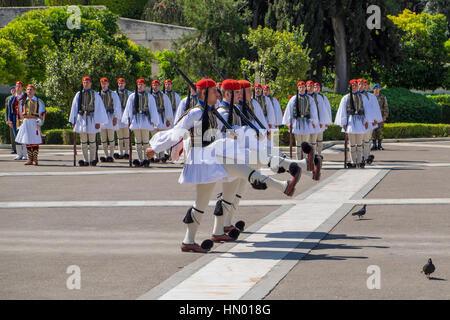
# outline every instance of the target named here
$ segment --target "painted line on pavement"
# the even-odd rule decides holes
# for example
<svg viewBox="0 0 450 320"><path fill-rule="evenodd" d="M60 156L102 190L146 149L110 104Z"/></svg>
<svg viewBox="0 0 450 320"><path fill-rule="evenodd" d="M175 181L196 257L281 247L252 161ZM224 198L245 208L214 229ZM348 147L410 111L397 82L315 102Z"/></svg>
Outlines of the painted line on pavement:
<svg viewBox="0 0 450 320"><path fill-rule="evenodd" d="M340 174L332 175L333 179L328 179L328 183L306 197L298 204L293 206L261 227L257 231L238 243L226 252L217 257L164 294L156 297L152 290L140 297L140 299L192 299L196 300L225 299L241 299L257 283L261 281L270 271L302 242L338 211L346 201L350 199L381 171L369 169L365 170L346 171ZM248 263L252 263L252 268L248 268ZM388 170L384 170L386 175Z"/></svg>

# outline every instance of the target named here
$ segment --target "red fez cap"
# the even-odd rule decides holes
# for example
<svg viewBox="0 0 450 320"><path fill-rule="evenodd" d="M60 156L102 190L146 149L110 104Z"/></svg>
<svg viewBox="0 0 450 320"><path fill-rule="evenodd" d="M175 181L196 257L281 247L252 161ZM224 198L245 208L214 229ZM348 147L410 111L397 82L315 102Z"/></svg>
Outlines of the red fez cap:
<svg viewBox="0 0 450 320"><path fill-rule="evenodd" d="M257 87L262 88L262 85L259 83L255 83L254 87L257 88Z"/></svg>
<svg viewBox="0 0 450 320"><path fill-rule="evenodd" d="M351 85L356 84L359 82L355 79L351 79L353 80L349 80L351 81L349 82Z"/></svg>
<svg viewBox="0 0 450 320"><path fill-rule="evenodd" d="M303 81L301 81L297 83L297 87L299 87L301 85L305 85L305 82Z"/></svg>
<svg viewBox="0 0 450 320"><path fill-rule="evenodd" d="M263 86L263 89L269 88L270 90L270 86L266 84L266 85Z"/></svg>
<svg viewBox="0 0 450 320"><path fill-rule="evenodd" d="M168 83L172 83L172 80L170 79L166 79L164 82L164 84Z"/></svg>
<svg viewBox="0 0 450 320"><path fill-rule="evenodd" d="M22 85L23 88L24 84L22 81L17 81L16 83L16 87L18 85Z"/></svg>
<svg viewBox="0 0 450 320"><path fill-rule="evenodd" d="M363 82L366 84L368 84L368 81L365 79L363 79Z"/></svg>
<svg viewBox="0 0 450 320"><path fill-rule="evenodd" d="M28 84L27 87L27 89L30 87L34 89L36 89L34 85L32 84Z"/></svg>
<svg viewBox="0 0 450 320"><path fill-rule="evenodd" d="M110 82L109 81L108 79L104 77L105 78L101 78L100 81L100 83L106 82Z"/></svg>
<svg viewBox="0 0 450 320"><path fill-rule="evenodd" d="M199 89L206 89L211 87L215 87L216 85L215 81L211 79L200 79L196 84L196 88Z"/></svg>
<svg viewBox="0 0 450 320"><path fill-rule="evenodd" d="M135 82L138 84L143 83L141 84L145 84L146 83L144 79L140 78L142 79L139 79Z"/></svg>
<svg viewBox="0 0 450 320"><path fill-rule="evenodd" d="M156 83L159 84L160 84L159 80L157 79L156 79L152 81L152 85Z"/></svg>
<svg viewBox="0 0 450 320"><path fill-rule="evenodd" d="M87 77L83 77L82 81L84 82L85 81L91 81L91 78L86 76Z"/></svg>
<svg viewBox="0 0 450 320"><path fill-rule="evenodd" d="M313 84L314 84L314 82L310 80L309 79L306 83L306 85Z"/></svg>
<svg viewBox="0 0 450 320"><path fill-rule="evenodd" d="M124 78L120 78L116 81L119 82L126 82Z"/></svg>
<svg viewBox="0 0 450 320"><path fill-rule="evenodd" d="M364 82L364 79L361 78L356 80L358 82L356 83Z"/></svg>
<svg viewBox="0 0 450 320"><path fill-rule="evenodd" d="M315 84L314 82L314 86L320 86L320 83L316 82Z"/></svg>
<svg viewBox="0 0 450 320"><path fill-rule="evenodd" d="M227 90L240 90L241 88L241 86L238 81L237 81L233 79L225 79L222 84L222 88L226 89Z"/></svg>
<svg viewBox="0 0 450 320"><path fill-rule="evenodd" d="M238 83L240 84L241 88L242 89L246 88L250 88L251 87L251 83L249 81L245 80L239 80Z"/></svg>

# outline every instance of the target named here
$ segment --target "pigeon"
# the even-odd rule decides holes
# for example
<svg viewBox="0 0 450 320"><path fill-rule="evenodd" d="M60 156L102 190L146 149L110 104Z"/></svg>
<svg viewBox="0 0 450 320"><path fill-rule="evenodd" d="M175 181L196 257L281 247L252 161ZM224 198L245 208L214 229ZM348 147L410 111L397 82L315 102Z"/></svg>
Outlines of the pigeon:
<svg viewBox="0 0 450 320"><path fill-rule="evenodd" d="M366 212L366 205L364 205L363 208L353 213L352 212L352 216L358 216L360 220L361 216L364 216Z"/></svg>
<svg viewBox="0 0 450 320"><path fill-rule="evenodd" d="M428 260L428 263L423 266L423 271L421 271L425 274L428 279L430 279L430 274L434 272L435 271L435 267L430 257Z"/></svg>

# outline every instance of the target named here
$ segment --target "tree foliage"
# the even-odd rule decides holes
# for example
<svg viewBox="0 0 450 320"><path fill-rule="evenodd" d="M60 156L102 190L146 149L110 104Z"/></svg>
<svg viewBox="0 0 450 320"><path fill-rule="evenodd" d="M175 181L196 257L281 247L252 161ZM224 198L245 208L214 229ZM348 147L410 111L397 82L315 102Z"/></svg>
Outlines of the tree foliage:
<svg viewBox="0 0 450 320"><path fill-rule="evenodd" d="M254 61L250 61L244 58L241 62L244 74L250 76L251 81L256 79L252 76L256 73L261 78L260 82L270 84L278 96L285 97L296 92L296 83L301 79L305 79L310 67L309 48L304 46L305 40L305 35L303 32L303 25L298 28L293 28L293 32L284 31L282 32L260 27L254 30L250 29L248 34L243 37L249 42L251 47L257 50L257 59Z"/></svg>
<svg viewBox="0 0 450 320"><path fill-rule="evenodd" d="M249 46L243 38L248 32L247 26L250 18L250 13L244 7L245 1L239 0L199 0L197 1L184 1L184 12L186 20L190 22L190 25L197 30L193 33L185 36L177 42L176 49L180 49L185 48L186 58L189 63L191 73L197 73L196 69L201 69L211 77L217 79L221 79L221 73L226 77L240 77L240 60L244 57L249 57Z"/></svg>
<svg viewBox="0 0 450 320"><path fill-rule="evenodd" d="M9 84L14 83L19 79L15 76L24 74L25 68L25 64L24 62L25 58L23 53L12 41L5 39L0 38L0 83L5 83Z"/></svg>
<svg viewBox="0 0 450 320"><path fill-rule="evenodd" d="M404 63L395 66L384 73L384 82L391 86L421 89L435 89L442 86L446 88L450 88L449 68L446 64L450 63L450 41L447 34L447 23L446 18L443 14L431 15L424 12L417 14L406 9L402 13L397 16L388 16L403 33L401 44L403 55L405 56Z"/></svg>

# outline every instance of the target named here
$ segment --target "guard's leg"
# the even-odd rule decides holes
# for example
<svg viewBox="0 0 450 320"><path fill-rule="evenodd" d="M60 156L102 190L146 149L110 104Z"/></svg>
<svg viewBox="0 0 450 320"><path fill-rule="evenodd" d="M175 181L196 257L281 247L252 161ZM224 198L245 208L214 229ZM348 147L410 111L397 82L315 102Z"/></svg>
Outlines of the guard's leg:
<svg viewBox="0 0 450 320"><path fill-rule="evenodd" d="M319 155L321 155L323 148L323 131L317 134L317 146L316 153Z"/></svg>
<svg viewBox="0 0 450 320"><path fill-rule="evenodd" d="M80 137L81 147L85 163L89 163L89 151L88 138L88 134L83 132L81 132L79 133Z"/></svg>
<svg viewBox="0 0 450 320"><path fill-rule="evenodd" d="M370 151L370 139L372 135L372 131L374 130L369 130L364 134L363 135L363 156L365 161L367 161L369 159Z"/></svg>
<svg viewBox="0 0 450 320"><path fill-rule="evenodd" d="M121 129L122 133L123 141L124 151L123 155L128 155L130 146L130 136L129 138L130 132L128 128L123 128Z"/></svg>
<svg viewBox="0 0 450 320"><path fill-rule="evenodd" d="M271 188L276 189L289 196L292 196L295 190L295 186L298 182L301 174L301 169L296 175L286 182L280 181L264 175L246 165L239 164L235 165L222 165L227 172L230 177L237 177L245 179L251 184L253 188L261 190L267 189L267 187Z"/></svg>
<svg viewBox="0 0 450 320"><path fill-rule="evenodd" d="M361 164L363 164L363 138L364 134L357 134L356 137L356 157L357 157L356 161L360 166L365 167Z"/></svg>
<svg viewBox="0 0 450 320"><path fill-rule="evenodd" d="M100 134L102 147L104 152L104 157L100 157L100 159L102 162L106 161L106 159L108 156L108 134L107 129L101 129Z"/></svg>
<svg viewBox="0 0 450 320"><path fill-rule="evenodd" d="M234 181L230 182L226 182L222 183L222 193L219 200L216 202L216 206L214 212L214 226L213 233L211 238L214 242L227 241L231 241L236 240L239 235L239 230L231 231L230 230L230 234L225 234L224 229L224 222L225 216L229 216L232 215L233 207L233 202L239 182L239 179L235 179Z"/></svg>
<svg viewBox="0 0 450 320"><path fill-rule="evenodd" d="M143 143L142 145L143 137L143 131L145 130L134 130L135 138L136 150L138 157L139 161L143 161L144 160L143 155Z"/></svg>
<svg viewBox="0 0 450 320"><path fill-rule="evenodd" d="M207 252L211 248L207 249L203 248L195 243L195 237L202 218L205 211L207 207L213 191L215 183L208 184L196 184L196 198L194 206L189 209L183 221L187 226L186 232L181 248L182 251Z"/></svg>
<svg viewBox="0 0 450 320"><path fill-rule="evenodd" d="M233 218L238 209L240 201L241 200L248 182L244 179L240 178L238 180L238 185L236 189L235 195L232 203L233 205L231 210L225 214L224 221L224 232L228 232L235 228L232 224ZM245 226L245 222L241 220L241 221L236 222L236 228L238 228L241 232L243 231Z"/></svg>
<svg viewBox="0 0 450 320"><path fill-rule="evenodd" d="M111 162L111 157L112 159L114 155L115 143L115 137L114 132L116 132L112 129L108 129L107 132L108 136L108 140L109 154L110 160Z"/></svg>
<svg viewBox="0 0 450 320"><path fill-rule="evenodd" d="M350 145L350 150L352 165L355 166L356 166L357 162L357 149L356 134L348 134L348 137Z"/></svg>
<svg viewBox="0 0 450 320"><path fill-rule="evenodd" d="M97 135L95 134L88 134L89 146L89 161L91 165L95 165L97 161L96 157L97 141Z"/></svg>

